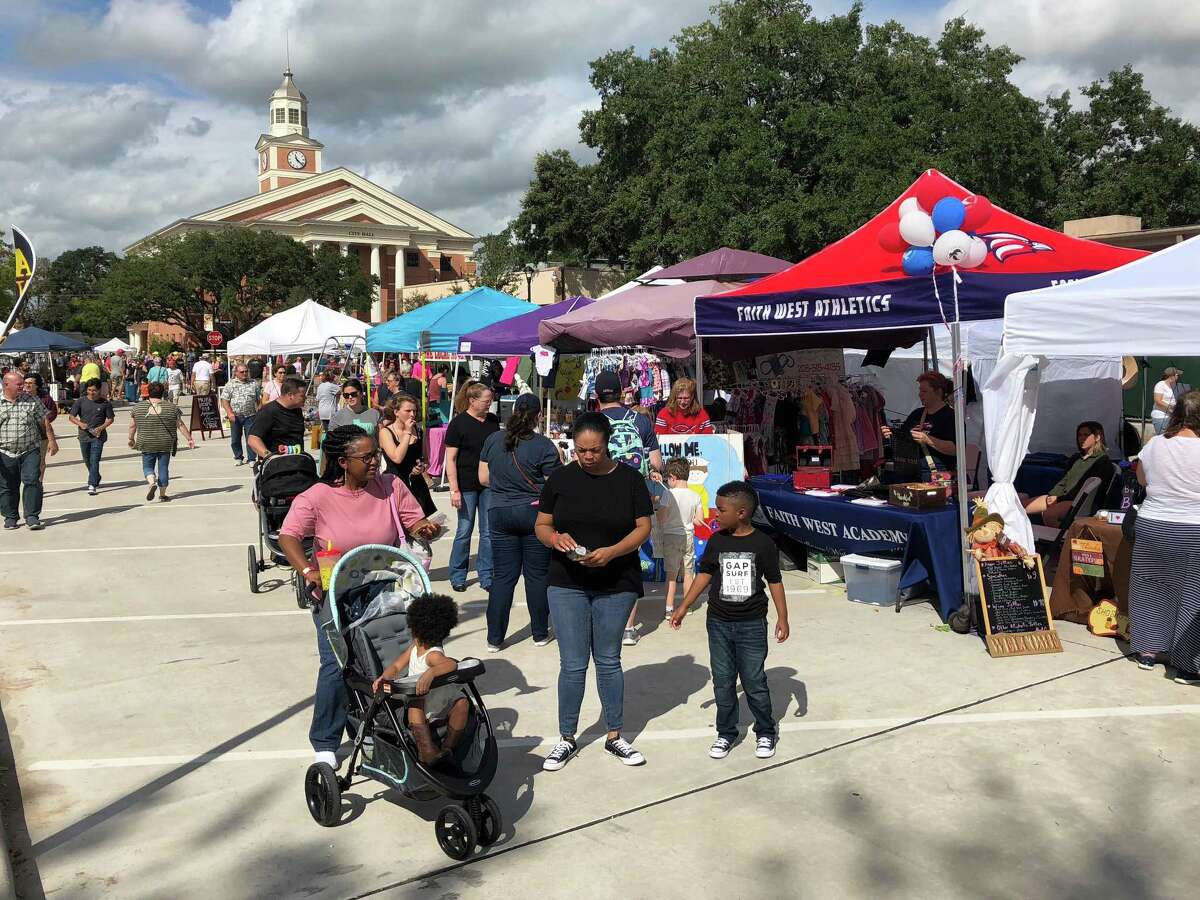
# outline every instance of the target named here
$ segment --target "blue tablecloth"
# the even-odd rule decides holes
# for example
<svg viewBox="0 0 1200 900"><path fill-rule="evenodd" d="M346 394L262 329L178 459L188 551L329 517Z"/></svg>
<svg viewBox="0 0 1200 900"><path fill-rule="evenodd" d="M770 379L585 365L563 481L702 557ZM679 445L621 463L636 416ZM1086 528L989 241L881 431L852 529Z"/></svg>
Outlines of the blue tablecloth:
<svg viewBox="0 0 1200 900"><path fill-rule="evenodd" d="M790 476L763 475L750 478L751 483L759 493L763 513L771 526L809 548L838 554L859 553L889 553L903 556L901 587L913 586L928 578L937 595L937 607L943 621L963 603L960 526L957 508L949 505L940 509L918 510L889 506L880 507L856 504L839 497L815 497L792 490Z"/></svg>
<svg viewBox="0 0 1200 900"><path fill-rule="evenodd" d="M1036 497L1048 494L1051 488L1061 480L1067 469L1065 464L1035 461L1027 459L1020 467L1014 481L1014 487L1018 493L1031 497Z"/></svg>

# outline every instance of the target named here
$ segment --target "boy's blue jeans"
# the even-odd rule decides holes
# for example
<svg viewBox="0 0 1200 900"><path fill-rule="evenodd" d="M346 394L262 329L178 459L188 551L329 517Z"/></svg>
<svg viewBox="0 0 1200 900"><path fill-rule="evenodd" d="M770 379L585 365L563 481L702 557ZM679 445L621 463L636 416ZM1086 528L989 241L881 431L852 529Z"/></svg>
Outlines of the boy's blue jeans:
<svg viewBox="0 0 1200 900"><path fill-rule="evenodd" d="M733 742L738 736L739 709L736 686L739 677L755 722L754 731L758 737L776 737L777 733L764 666L768 647L768 631L766 618L737 621L722 621L709 614L707 620L712 679L717 712L716 727L719 736Z"/></svg>

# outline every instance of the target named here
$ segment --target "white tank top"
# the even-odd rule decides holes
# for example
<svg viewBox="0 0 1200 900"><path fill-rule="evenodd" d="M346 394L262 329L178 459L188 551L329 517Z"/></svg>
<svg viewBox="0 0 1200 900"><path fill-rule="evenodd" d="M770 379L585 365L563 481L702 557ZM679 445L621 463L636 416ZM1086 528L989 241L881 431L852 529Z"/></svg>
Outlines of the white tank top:
<svg viewBox="0 0 1200 900"><path fill-rule="evenodd" d="M415 645L410 658L408 670L408 677L418 677L424 674L430 668L425 659L429 653L435 651L441 653L445 653L440 645L427 648L423 653L417 654Z"/></svg>

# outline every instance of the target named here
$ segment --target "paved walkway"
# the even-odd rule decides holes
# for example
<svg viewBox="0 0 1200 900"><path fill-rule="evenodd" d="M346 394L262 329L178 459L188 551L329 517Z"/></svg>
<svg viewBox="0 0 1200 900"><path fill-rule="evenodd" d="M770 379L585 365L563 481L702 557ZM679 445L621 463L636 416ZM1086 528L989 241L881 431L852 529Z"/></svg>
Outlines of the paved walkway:
<svg viewBox="0 0 1200 900"><path fill-rule="evenodd" d="M310 616L297 609L285 573L264 573L267 591L255 597L247 588L246 545L256 539L247 468L234 468L225 442L213 440L175 458L172 504L146 503L138 458L122 444L126 415L120 412L99 496L89 499L73 438L47 469L46 531L5 533L0 543L0 695L21 785L17 879L29 896L100 897L632 897L1181 897L1195 894L1193 823L1200 766L1200 692L1135 669L1116 644L1063 624L1064 654L991 661L978 641L938 630L933 609L881 610L861 607L794 574L786 577L794 636L771 650L767 667L783 737L775 760L759 762L745 743L723 762L707 759L713 717L702 612L675 634L661 624L661 598L643 604L643 641L625 652L627 734L649 758L640 770L621 767L592 743L561 773L541 773L541 757L555 733L557 649L533 647L523 605L514 611L514 642L499 655L484 654L483 593L475 586L459 597L465 614L449 651L486 659L482 686L502 742L501 771L492 789L508 825L491 856L453 867L437 847L431 821L440 804L411 804L367 780L350 789L344 825L323 830L307 816L302 790L316 653ZM582 721L599 736L599 704L590 685ZM449 542L438 542L434 573L444 576ZM3 811L9 831L19 830L11 798Z"/></svg>

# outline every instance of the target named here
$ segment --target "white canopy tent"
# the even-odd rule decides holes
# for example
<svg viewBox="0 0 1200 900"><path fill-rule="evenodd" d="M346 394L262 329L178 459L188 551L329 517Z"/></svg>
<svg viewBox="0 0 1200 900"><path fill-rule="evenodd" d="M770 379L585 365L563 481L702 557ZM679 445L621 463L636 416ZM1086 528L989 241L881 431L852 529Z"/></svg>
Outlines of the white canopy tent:
<svg viewBox="0 0 1200 900"><path fill-rule="evenodd" d="M232 356L288 354L316 354L322 352L330 338L339 338L344 344L365 336L370 324L321 305L310 299L270 317L228 343L228 354Z"/></svg>
<svg viewBox="0 0 1200 900"><path fill-rule="evenodd" d="M1002 352L994 371L982 387L989 443L997 447L1001 472L1015 471L1028 449L1036 420L1040 385L1062 357L1111 359L1126 355L1136 356L1194 354L1196 345L1194 320L1200 309L1200 238L1194 238L1099 275L1049 288L1009 295L1006 302ZM1002 480L993 464L993 484L986 497L990 509L1001 514L1014 537L1032 547L1032 529L1009 478Z"/></svg>
<svg viewBox="0 0 1200 900"><path fill-rule="evenodd" d="M96 352L103 353L114 353L119 350L123 350L127 353L132 353L136 349L132 346L116 337L106 342L93 348Z"/></svg>

